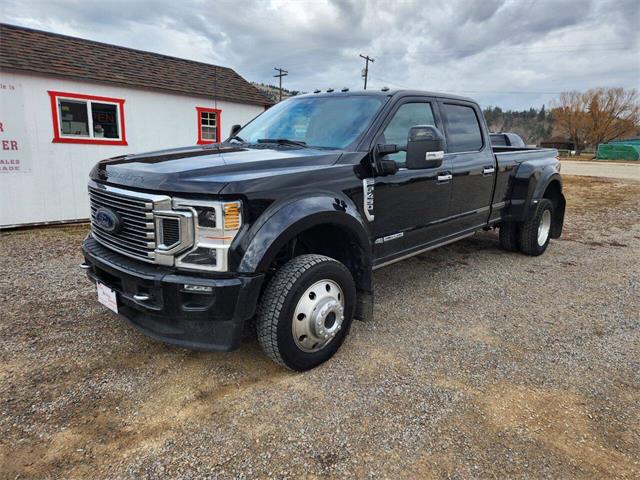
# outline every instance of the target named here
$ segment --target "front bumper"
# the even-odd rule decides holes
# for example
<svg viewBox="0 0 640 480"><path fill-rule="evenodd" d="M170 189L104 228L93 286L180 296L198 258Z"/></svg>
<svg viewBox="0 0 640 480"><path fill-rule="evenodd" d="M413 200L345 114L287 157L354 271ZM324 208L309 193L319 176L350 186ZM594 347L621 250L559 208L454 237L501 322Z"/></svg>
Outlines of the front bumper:
<svg viewBox="0 0 640 480"><path fill-rule="evenodd" d="M170 268L146 264L127 258L104 247L91 236L87 236L82 247L88 276L91 280L100 282L117 292L119 314L150 337L172 344L188 348L202 350L229 351L239 346L245 322L254 315L264 276L211 276L207 274L178 272ZM197 293L185 291L184 285L197 285L213 288L211 293ZM144 295L150 298L143 301L134 299L134 295Z"/></svg>

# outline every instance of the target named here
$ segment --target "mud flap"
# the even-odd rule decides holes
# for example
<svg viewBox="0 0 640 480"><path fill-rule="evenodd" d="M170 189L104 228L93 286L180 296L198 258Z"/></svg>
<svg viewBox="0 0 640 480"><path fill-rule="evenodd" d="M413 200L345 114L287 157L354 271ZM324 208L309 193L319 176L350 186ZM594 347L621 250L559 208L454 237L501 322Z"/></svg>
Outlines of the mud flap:
<svg viewBox="0 0 640 480"><path fill-rule="evenodd" d="M357 296L354 318L361 321L367 321L373 319L373 294L368 292L358 291Z"/></svg>

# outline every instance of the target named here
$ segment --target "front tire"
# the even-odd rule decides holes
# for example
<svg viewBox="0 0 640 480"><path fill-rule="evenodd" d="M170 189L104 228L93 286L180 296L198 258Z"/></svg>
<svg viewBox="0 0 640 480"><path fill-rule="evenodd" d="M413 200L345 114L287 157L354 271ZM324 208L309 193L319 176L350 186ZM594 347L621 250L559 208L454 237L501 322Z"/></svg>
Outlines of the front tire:
<svg viewBox="0 0 640 480"><path fill-rule="evenodd" d="M258 340L264 352L277 363L292 370L301 371L309 370L331 358L341 345L348 332L354 312L356 296L355 284L350 272L342 263L325 256L312 254L295 257L276 272L263 293L258 306L257 315Z"/></svg>
<svg viewBox="0 0 640 480"><path fill-rule="evenodd" d="M547 199L542 199L538 204L535 212L532 217L525 222L521 227L520 232L520 248L522 252L528 255L535 256L541 255L547 249L550 239L551 228L554 211L553 203Z"/></svg>

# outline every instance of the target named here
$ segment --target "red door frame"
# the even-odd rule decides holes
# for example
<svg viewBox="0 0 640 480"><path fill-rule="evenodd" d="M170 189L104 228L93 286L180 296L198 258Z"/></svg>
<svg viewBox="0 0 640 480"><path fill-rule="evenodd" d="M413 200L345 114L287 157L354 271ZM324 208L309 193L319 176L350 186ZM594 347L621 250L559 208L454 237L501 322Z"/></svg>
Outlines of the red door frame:
<svg viewBox="0 0 640 480"><path fill-rule="evenodd" d="M48 91L50 98L52 113L54 137L52 143L92 144L101 145L127 145L126 136L124 110L124 99L65 92L53 91ZM119 110L120 130L121 138L112 140L101 138L77 138L61 136L60 131L58 104L58 97L91 101L114 103L118 105ZM92 121L92 119L87 120Z"/></svg>

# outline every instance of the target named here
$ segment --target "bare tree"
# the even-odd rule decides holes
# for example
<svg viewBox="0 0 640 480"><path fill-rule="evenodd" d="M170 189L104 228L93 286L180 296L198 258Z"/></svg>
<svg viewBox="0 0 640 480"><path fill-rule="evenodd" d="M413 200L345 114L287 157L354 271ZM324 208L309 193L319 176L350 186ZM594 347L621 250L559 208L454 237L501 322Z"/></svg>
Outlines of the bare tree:
<svg viewBox="0 0 640 480"><path fill-rule="evenodd" d="M558 99L553 102L553 114L557 127L573 141L578 152L588 145L595 147L601 143L605 143L623 136L636 134L640 126L640 97L635 89L626 90L622 88L595 88L583 93L575 91L563 92Z"/></svg>
<svg viewBox="0 0 640 480"><path fill-rule="evenodd" d="M562 92L559 98L551 102L552 114L557 127L572 141L578 151L582 150L586 141L588 126L586 111L588 105L585 103L584 94L577 91Z"/></svg>
<svg viewBox="0 0 640 480"><path fill-rule="evenodd" d="M632 135L637 131L640 121L640 97L635 89L626 90L622 88L598 88L590 90L586 93L589 104L588 110L589 122L588 142L596 147L601 143L605 143L627 135Z"/></svg>

